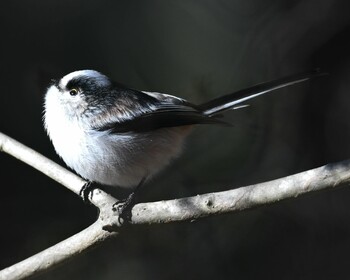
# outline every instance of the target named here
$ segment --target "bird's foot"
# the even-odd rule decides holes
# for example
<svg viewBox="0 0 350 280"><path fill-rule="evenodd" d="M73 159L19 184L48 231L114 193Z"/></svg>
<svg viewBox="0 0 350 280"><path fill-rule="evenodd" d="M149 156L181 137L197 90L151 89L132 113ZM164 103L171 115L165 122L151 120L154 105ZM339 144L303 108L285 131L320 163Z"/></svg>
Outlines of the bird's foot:
<svg viewBox="0 0 350 280"><path fill-rule="evenodd" d="M120 200L114 204L113 204L112 208L115 213L116 211L119 217L118 220L120 224L124 223L125 222L129 222L131 219L131 210L135 203L135 200L136 192L134 191L128 195L129 196L124 199Z"/></svg>
<svg viewBox="0 0 350 280"><path fill-rule="evenodd" d="M89 181L85 183L81 189L79 193L79 194L82 198L84 202L90 204L89 196L91 192L92 194L93 188L94 190L93 183L90 181Z"/></svg>

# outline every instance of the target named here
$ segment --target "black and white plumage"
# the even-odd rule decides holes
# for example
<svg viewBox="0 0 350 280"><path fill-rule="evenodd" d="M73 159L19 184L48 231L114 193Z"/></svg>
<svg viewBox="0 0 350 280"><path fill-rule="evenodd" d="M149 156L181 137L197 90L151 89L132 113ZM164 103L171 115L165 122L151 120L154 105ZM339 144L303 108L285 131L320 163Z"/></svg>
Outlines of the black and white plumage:
<svg viewBox="0 0 350 280"><path fill-rule="evenodd" d="M143 179L151 177L163 168L181 152L182 143L194 124L219 124L224 122L217 117L219 113L231 109L245 101L271 91L310 79L321 74L317 71L291 76L262 84L227 95L218 98L198 106L178 97L160 93L134 90L112 81L106 76L94 70L82 70L68 74L58 81L54 82L48 89L45 98L44 125L56 151L69 167L73 169L85 179L102 184L130 188L137 186Z"/></svg>

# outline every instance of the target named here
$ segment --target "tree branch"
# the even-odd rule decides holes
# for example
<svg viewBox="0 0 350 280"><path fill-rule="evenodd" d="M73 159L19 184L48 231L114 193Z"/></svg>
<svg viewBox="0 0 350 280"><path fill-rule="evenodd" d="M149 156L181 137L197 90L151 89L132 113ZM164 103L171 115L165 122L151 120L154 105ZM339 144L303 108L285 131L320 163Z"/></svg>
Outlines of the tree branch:
<svg viewBox="0 0 350 280"><path fill-rule="evenodd" d="M118 233L101 230L100 219L87 228L75 235L51 247L20 262L1 271L0 272L0 279L7 280L14 279L12 280L25 279L30 277L37 276L54 268L61 264L70 260L96 245L111 237L115 236Z"/></svg>
<svg viewBox="0 0 350 280"><path fill-rule="evenodd" d="M0 152L2 151L9 154L14 157L38 170L59 183L63 185L70 190L79 195L79 192L86 182L81 178L54 162L10 137L0 132Z"/></svg>
<svg viewBox="0 0 350 280"><path fill-rule="evenodd" d="M350 184L350 160L331 164L268 182L248 186L226 191L199 195L192 197L171 200L137 204L132 208L131 224L145 224L164 223L197 219L206 216L239 211L276 202L282 200L296 197L300 195L325 189L337 187ZM118 215L113 210L113 204L118 200L99 189L95 189L90 201L101 210L98 220L91 226L77 234L19 263L0 271L0 279L21 279L39 274L53 268L59 264L81 254L88 249L108 239L117 235L117 230L121 226ZM75 193L78 194L86 182L77 176L48 159L0 132L0 150L10 154L39 170L62 184Z"/></svg>
<svg viewBox="0 0 350 280"><path fill-rule="evenodd" d="M221 192L209 193L186 198L148 203L141 203L134 206L132 210L132 218L131 223L136 224L141 224L164 223L178 221L191 220L212 215L239 211L273 203L290 198L294 198L307 193L319 191L325 189L338 187L350 184L350 160L346 160L338 163L330 164L293 175L271 181L238 188Z"/></svg>

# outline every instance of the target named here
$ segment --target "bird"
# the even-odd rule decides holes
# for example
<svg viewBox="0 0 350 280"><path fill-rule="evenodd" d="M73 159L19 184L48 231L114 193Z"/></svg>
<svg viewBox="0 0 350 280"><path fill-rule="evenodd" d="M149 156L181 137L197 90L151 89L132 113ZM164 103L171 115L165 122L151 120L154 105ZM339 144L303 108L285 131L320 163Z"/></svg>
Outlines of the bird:
<svg viewBox="0 0 350 280"><path fill-rule="evenodd" d="M260 84L215 98L207 102L196 105L182 98L168 94L133 89L114 81L102 73L95 70L80 70L72 72L57 80L53 80L48 87L44 99L44 107L43 122L48 135L57 153L69 167L89 182L120 188L125 188L131 190L131 195L139 187L166 167L170 162L181 154L184 141L195 125L203 124L214 125L223 125L228 124L222 118L222 113L240 106L248 100L279 89L299 83L324 74L319 69L288 76Z"/></svg>

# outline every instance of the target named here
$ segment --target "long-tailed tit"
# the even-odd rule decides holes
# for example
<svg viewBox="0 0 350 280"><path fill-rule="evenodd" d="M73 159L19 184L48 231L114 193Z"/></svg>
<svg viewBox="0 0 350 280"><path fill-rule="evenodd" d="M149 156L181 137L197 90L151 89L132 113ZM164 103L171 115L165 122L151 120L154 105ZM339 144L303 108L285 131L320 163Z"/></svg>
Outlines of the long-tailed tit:
<svg viewBox="0 0 350 280"><path fill-rule="evenodd" d="M106 76L94 70L84 70L73 72L54 82L49 86L45 98L44 124L48 134L58 154L69 167L73 169L84 178L90 181L106 185L128 188L134 188L146 179L151 177L168 165L171 160L180 154L183 141L195 124L223 124L218 114L238 106L247 100L275 90L305 81L311 78L323 74L318 71L295 75L258 85L223 96L219 97L201 105L195 105L183 99L171 95L154 92L148 92L131 89L113 81Z"/></svg>

